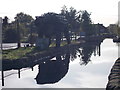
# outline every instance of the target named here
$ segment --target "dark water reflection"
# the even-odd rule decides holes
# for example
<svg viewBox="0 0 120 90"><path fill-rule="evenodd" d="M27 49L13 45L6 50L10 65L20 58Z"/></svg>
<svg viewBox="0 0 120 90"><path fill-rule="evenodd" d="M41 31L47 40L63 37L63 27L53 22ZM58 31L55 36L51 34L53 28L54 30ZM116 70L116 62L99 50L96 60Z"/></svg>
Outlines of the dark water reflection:
<svg viewBox="0 0 120 90"><path fill-rule="evenodd" d="M82 62L81 63L82 66L83 64L86 65L91 61L91 57L93 53L95 55L93 56L99 55L100 57L101 53L100 48L101 42L89 42L85 43L81 48L81 51L79 51L81 58L80 58Z"/></svg>
<svg viewBox="0 0 120 90"><path fill-rule="evenodd" d="M73 48L70 48L70 51L66 53L63 55L59 55L55 56L54 60L49 60L45 62L44 63L39 65L39 72L35 79L36 79L38 85L39 84L44 84L55 83L62 79L67 73L69 68L70 58L73 62L75 59L75 57L76 59L78 55L79 58L82 66L83 65L87 65L89 62L92 54L93 52L95 56L96 54L100 55L100 46L101 42L95 42L97 43L91 42L87 42L89 43L84 43L81 47L77 46Z"/></svg>
<svg viewBox="0 0 120 90"><path fill-rule="evenodd" d="M63 60L62 57L63 56L58 55L57 57L56 55L56 60L49 60L49 61L39 65L39 72L37 76L36 77L37 84L44 84L55 83L62 79L66 74L68 72L69 66L70 54L68 53L67 52L64 56Z"/></svg>
<svg viewBox="0 0 120 90"><path fill-rule="evenodd" d="M58 54L53 58L42 61L35 64L33 64L33 63L25 67L20 66L19 62L18 64L19 65L15 64L16 66L11 66L15 68L11 68L10 66L10 69L14 69L18 70L18 76L20 79L20 75L21 73L19 71L20 69L29 67L33 67L37 64L39 66L38 69L36 76L34 77L36 81L36 83L40 85L41 84L52 84L58 82L64 77L65 77L69 70L70 65L69 67L71 61L73 61L74 62L77 58L79 61L81 66L82 65L87 65L91 60L92 62L91 57L92 55L96 56L100 56L101 54L101 43L103 42L99 41L101 42L88 42L81 45L74 46L70 48L69 48L68 52L66 52L62 54ZM8 68L7 66L7 70L9 70ZM76 71L72 71L73 73ZM5 71L5 68L4 69Z"/></svg>

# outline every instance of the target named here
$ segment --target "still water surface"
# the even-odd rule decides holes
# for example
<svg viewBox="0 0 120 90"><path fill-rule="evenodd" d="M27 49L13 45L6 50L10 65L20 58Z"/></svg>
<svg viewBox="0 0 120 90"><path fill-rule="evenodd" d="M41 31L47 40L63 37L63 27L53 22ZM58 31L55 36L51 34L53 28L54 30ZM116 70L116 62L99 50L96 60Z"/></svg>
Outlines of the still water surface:
<svg viewBox="0 0 120 90"><path fill-rule="evenodd" d="M5 78L5 86L2 87L5 88L105 88L108 80L108 76L113 65L115 61L118 57L118 47L114 42L113 44L112 39L106 39L100 44L101 45L96 47L94 46L90 46L90 44L87 45L89 46L84 46L77 49L75 53L72 56L68 54L63 55L62 58L59 58L62 56L55 56L57 57L52 59L52 60L57 59L61 59L57 61L50 61L47 63L39 65L36 65L35 64L33 72L31 69L27 68L22 69L20 78L18 78L17 70L13 70L7 71L4 72L6 77Z"/></svg>

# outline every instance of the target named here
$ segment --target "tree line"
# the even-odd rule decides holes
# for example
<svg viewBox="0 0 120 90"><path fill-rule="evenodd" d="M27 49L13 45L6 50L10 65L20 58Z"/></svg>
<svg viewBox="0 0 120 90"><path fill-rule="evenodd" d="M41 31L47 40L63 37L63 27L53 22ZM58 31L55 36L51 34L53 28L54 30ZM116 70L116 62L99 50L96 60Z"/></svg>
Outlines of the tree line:
<svg viewBox="0 0 120 90"><path fill-rule="evenodd" d="M50 44L52 39L56 39L56 46L60 46L61 39L65 37L66 37L68 44L71 42L71 37L73 37L73 35L76 39L78 35L79 37L80 32L84 32L86 37L89 36L95 35L96 34L96 30L94 26L90 17L91 14L86 11L87 10L81 11L82 10L78 11L75 8L71 7L69 9L65 6L63 6L61 12L59 13L50 12L42 14L43 15L37 16L34 20L33 17L29 15L22 12L16 14L15 20L10 23L7 21L9 20L7 16L6 15L3 19L3 33L2 38L3 42L17 42L19 45L20 48L20 42L24 42L35 43L35 41L37 37L42 38L48 38L49 40L49 42Z"/></svg>

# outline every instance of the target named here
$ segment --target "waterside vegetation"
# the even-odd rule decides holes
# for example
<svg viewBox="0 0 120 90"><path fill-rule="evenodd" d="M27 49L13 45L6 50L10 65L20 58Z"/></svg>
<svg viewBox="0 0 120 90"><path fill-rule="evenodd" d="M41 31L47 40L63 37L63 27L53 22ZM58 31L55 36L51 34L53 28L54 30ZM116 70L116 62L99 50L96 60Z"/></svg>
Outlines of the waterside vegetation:
<svg viewBox="0 0 120 90"><path fill-rule="evenodd" d="M103 40L104 37L105 39L105 35L108 36L110 35L108 29L101 24L96 24L92 23L92 21L90 17L91 14L86 11L87 10L82 11L78 11L74 8L72 7L68 9L66 6L63 6L61 12L62 13L57 13L51 12L45 13L40 16L36 16L36 19L33 19L32 16L29 15L22 12L16 14L15 21L13 21L10 23L7 21L9 20L7 16L3 19L3 43L13 43L11 42L17 43L17 48L12 50L3 50L3 60L6 59L10 60L15 59L20 59L20 58L28 56L32 54L45 51L47 52L48 49L55 47L59 48L60 47L69 44L80 43L84 41L88 42L89 41L99 41ZM29 47L21 47L21 43L23 42L26 42L30 44L32 45ZM36 46L33 45L35 44Z"/></svg>

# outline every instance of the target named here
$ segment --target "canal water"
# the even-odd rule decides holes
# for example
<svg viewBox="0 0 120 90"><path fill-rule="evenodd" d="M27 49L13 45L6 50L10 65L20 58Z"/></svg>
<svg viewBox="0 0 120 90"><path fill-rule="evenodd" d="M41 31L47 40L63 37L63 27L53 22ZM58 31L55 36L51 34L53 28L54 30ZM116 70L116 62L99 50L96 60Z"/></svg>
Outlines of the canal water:
<svg viewBox="0 0 120 90"><path fill-rule="evenodd" d="M5 75L4 82L4 86L1 87L6 88L105 88L108 81L108 76L113 65L115 61L118 57L118 47L116 43L113 43L112 39L105 39L103 42L99 43L86 43L79 47L75 48L69 53L67 53L63 55L58 55L50 60L47 61L42 63L43 64L38 64L33 67L33 72L31 68L25 68L21 69L20 76L20 78L18 78L18 70L14 70L4 71L4 77ZM2 83L2 81L0 78L0 82Z"/></svg>

